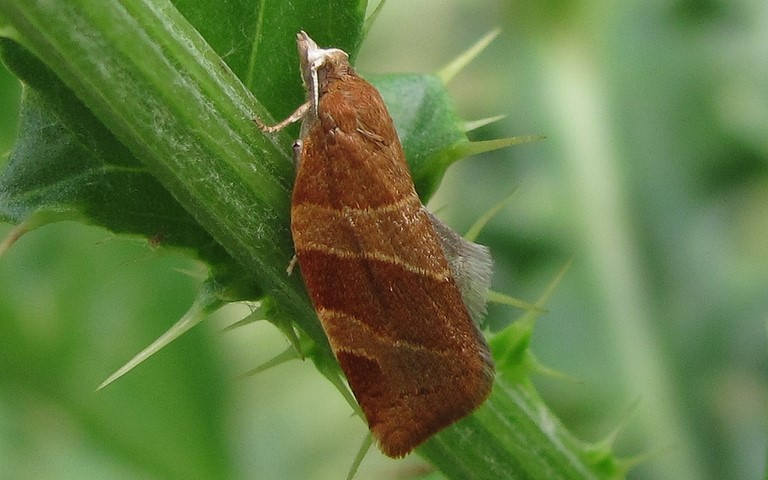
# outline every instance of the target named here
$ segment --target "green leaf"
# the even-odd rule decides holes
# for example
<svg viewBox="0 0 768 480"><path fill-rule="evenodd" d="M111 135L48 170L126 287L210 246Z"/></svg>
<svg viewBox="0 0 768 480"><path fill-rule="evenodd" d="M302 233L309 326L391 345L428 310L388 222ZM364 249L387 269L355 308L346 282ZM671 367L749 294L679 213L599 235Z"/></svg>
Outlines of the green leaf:
<svg viewBox="0 0 768 480"><path fill-rule="evenodd" d="M451 100L442 81L436 75L416 74L386 74L366 77L380 92L395 122L412 174L415 186L425 204L436 190L447 168L461 157L451 154L455 145L469 142L462 128L463 122L453 108Z"/></svg>
<svg viewBox="0 0 768 480"><path fill-rule="evenodd" d="M174 0L174 4L190 23L195 26L210 45L216 51L251 92L258 98L276 120L286 117L304 100L304 91L302 86L296 49L295 37L299 30L306 30L320 44L343 49L354 58L362 40L363 19L367 5L366 1L333 0L320 2L309 0L300 0L288 2L255 2L247 0L237 0L229 2L202 2L195 0Z"/></svg>
<svg viewBox="0 0 768 480"><path fill-rule="evenodd" d="M21 105L19 138L0 177L0 218L18 224L38 211L49 211L76 217L83 221L104 227L115 233L132 234L158 239L162 245L189 249L211 262L222 257L223 250L212 238L127 149L71 93L44 65L17 44L6 39L0 39L0 48L7 65L26 85Z"/></svg>

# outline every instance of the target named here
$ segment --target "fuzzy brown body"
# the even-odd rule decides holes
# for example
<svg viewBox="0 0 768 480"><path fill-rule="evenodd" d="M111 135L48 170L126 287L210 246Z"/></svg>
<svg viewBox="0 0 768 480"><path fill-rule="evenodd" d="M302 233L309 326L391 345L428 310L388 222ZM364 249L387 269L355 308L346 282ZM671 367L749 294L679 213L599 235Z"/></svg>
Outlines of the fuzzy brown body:
<svg viewBox="0 0 768 480"><path fill-rule="evenodd" d="M377 90L353 72L346 62L326 64L317 91L318 102L314 114L304 119L301 151L292 200L291 227L300 270L328 339L382 451L393 458L403 456L439 430L471 412L487 398L493 381L493 366L486 343L468 313L430 219L416 193L394 125Z"/></svg>

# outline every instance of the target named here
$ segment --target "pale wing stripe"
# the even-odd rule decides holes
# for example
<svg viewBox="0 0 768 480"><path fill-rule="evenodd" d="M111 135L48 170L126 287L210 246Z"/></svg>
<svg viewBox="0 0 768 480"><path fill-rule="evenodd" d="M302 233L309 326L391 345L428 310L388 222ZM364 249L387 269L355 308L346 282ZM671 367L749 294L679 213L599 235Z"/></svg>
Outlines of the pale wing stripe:
<svg viewBox="0 0 768 480"><path fill-rule="evenodd" d="M340 209L328 206L320 205L312 203L304 203L292 206L292 210L297 211L299 213L311 215L314 212L321 212L327 216L341 218L346 218L351 211L357 218L364 218L388 213L397 212L409 206L419 209L423 208L418 197L409 195L402 198L395 202L377 207L371 207L357 208L346 206Z"/></svg>
<svg viewBox="0 0 768 480"><path fill-rule="evenodd" d="M434 347L426 347L423 345L407 341L379 333L373 330L367 323L362 321L356 317L340 310L328 309L322 307L317 310L318 316L322 318L326 316L331 317L345 321L351 321L355 323L365 330L374 335L386 345L398 347L404 347L414 351L423 351L447 357L455 357L454 353L450 348L443 350L439 350ZM358 354L365 354L364 350L358 351L348 348L343 350Z"/></svg>
<svg viewBox="0 0 768 480"><path fill-rule="evenodd" d="M328 246L328 245L311 242L302 246L302 251L314 251L326 254L343 259L365 259L390 263L410 272L426 277L439 282L446 282L451 274L449 269L434 271L429 270L410 264L401 258L396 256L383 254L378 252L355 252Z"/></svg>

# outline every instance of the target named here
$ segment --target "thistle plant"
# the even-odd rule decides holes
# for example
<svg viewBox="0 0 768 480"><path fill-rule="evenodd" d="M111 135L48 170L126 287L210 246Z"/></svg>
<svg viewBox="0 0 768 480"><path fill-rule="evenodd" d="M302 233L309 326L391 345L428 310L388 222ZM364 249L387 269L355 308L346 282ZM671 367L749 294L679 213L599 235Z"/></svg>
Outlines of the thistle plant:
<svg viewBox="0 0 768 480"><path fill-rule="evenodd" d="M207 264L208 274L191 309L173 328L105 382L110 383L225 304L246 301L259 305L258 314L284 332L292 346L273 363L290 358L307 358L355 405L298 276L284 272L293 255L288 227L290 190L293 176L291 145L295 130L271 137L256 129L251 118L282 119L304 100L294 45L295 33L304 28L323 44L342 48L354 59L366 32L366 2L342 0L324 2L296 1L269 8L243 0L229 3L156 0L26 0L0 0L2 61L24 84L19 138L0 176L0 219L17 225L0 250L6 249L23 234L50 223L71 220L99 226L117 234L144 236L165 248L179 250ZM490 400L469 417L444 430L416 451L449 479L555 479L622 478L631 463L614 457L609 441L590 445L574 438L551 413L533 388L530 376L542 369L529 349L530 337L547 292L515 322L489 338L498 372ZM513 137L486 142L470 142L465 133L469 123L458 118L444 85L491 37L436 75L393 74L365 76L380 90L395 121L422 201L426 203L450 165L465 156L526 141L529 137ZM496 293L494 300L510 301Z"/></svg>

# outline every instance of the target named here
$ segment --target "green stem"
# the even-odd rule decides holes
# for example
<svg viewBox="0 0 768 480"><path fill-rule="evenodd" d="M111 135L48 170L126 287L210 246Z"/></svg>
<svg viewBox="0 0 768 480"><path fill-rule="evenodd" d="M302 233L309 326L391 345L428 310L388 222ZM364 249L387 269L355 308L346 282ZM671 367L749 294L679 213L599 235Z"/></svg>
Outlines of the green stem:
<svg viewBox="0 0 768 480"><path fill-rule="evenodd" d="M288 226L289 196L292 165L284 145L291 144L287 137L275 142L260 134L251 121L254 113L264 113L259 104L198 33L168 1L98 0L71 0L60 2L1 0L2 14L19 34L19 41L42 59L151 171L186 209L248 270L259 279L281 307L289 312L319 346L327 342L296 276L286 276L285 269L292 255Z"/></svg>

